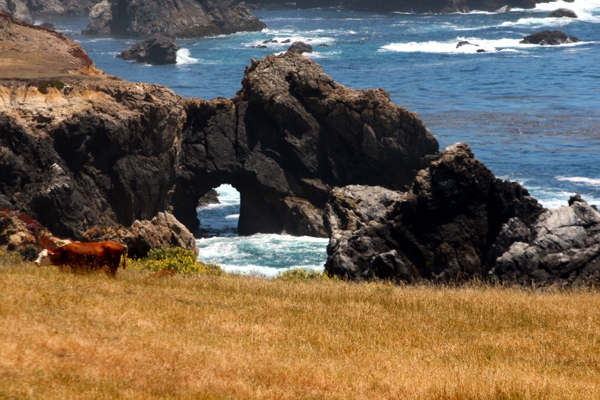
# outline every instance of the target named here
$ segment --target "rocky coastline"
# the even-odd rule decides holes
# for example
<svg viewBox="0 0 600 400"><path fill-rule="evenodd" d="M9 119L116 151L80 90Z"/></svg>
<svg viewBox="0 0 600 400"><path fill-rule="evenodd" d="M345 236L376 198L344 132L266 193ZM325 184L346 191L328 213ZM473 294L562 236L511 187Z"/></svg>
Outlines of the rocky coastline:
<svg viewBox="0 0 600 400"><path fill-rule="evenodd" d="M71 15L88 14L98 0L0 0L0 11L11 15L27 23L33 23L34 19L39 17L61 15Z"/></svg>
<svg viewBox="0 0 600 400"><path fill-rule="evenodd" d="M89 35L107 34L138 37L147 37L157 34L161 34L173 37L202 37L246 31L259 31L266 28L265 24L249 12L246 7L231 0L146 0L141 2L129 0L103 0L94 6L89 15L89 23L82 33Z"/></svg>
<svg viewBox="0 0 600 400"><path fill-rule="evenodd" d="M7 234L6 247L14 238L25 244L27 235L15 234L14 212L25 215L47 229L48 236L80 240L118 240L128 245L130 254L138 256L152 248L175 245L195 249L193 234L199 226L196 210L200 199L216 187L227 182L241 192L239 234L276 233L329 237L327 273L351 279L387 279L395 282L458 281L475 278L503 282L569 285L592 284L600 279L600 214L578 197L572 198L569 206L546 211L520 184L498 179L474 155L466 144L460 142L440 152L438 143L415 113L391 103L389 94L380 89L353 90L334 81L317 63L292 51L251 61L245 72L240 91L231 99L183 99L164 86L126 82L98 71L80 46L51 30L33 27L0 13L0 44L7 51L26 40L31 52L16 52L0 76L0 206L8 217L1 221ZM53 69L39 64L48 75L41 79L25 75L24 68L33 59L48 60L54 58ZM35 45L51 42L52 53Z"/></svg>

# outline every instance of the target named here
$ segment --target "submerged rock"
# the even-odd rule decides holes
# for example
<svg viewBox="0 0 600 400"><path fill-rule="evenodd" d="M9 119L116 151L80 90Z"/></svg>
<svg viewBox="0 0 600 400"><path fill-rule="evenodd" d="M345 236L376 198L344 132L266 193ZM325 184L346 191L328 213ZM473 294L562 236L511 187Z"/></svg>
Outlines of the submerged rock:
<svg viewBox="0 0 600 400"><path fill-rule="evenodd" d="M552 11L549 15L548 13L547 18L560 18L564 17L571 18L578 18L577 14L573 11L569 9L563 8L559 8L559 9Z"/></svg>
<svg viewBox="0 0 600 400"><path fill-rule="evenodd" d="M289 52L294 52L299 54L308 53L312 53L313 49L312 45L299 41L291 43L293 44L288 49Z"/></svg>
<svg viewBox="0 0 600 400"><path fill-rule="evenodd" d="M462 41L457 44L456 48L459 48L463 46L468 45L479 47L479 45L470 43L471 42L466 41Z"/></svg>
<svg viewBox="0 0 600 400"><path fill-rule="evenodd" d="M526 44L553 45L557 45L580 42L581 40L577 38L572 36L568 36L561 31L557 30L554 31L547 30L539 32L524 37L524 39L519 43Z"/></svg>
<svg viewBox="0 0 600 400"><path fill-rule="evenodd" d="M95 6L90 15L88 26L83 30L83 34L93 34L108 33L112 34L145 37L158 33L170 36L185 37L198 37L247 31L258 31L263 29L267 26L254 16L242 4L235 4L233 0L146 0L142 1L124 0L104 0Z"/></svg>
<svg viewBox="0 0 600 400"><path fill-rule="evenodd" d="M157 65L176 64L177 52L180 48L174 39L158 34L136 44L116 56L127 60L135 61L139 63L145 63Z"/></svg>
<svg viewBox="0 0 600 400"><path fill-rule="evenodd" d="M378 278L412 282L423 280L444 281L466 279L485 276L487 255L501 228L511 218L516 217L529 227L544 210L520 184L497 179L473 154L466 144L459 143L445 149L438 160L419 172L410 190L403 192L386 191L379 188L353 186L333 190L326 208L325 222L330 238L326 271L334 275L356 279Z"/></svg>

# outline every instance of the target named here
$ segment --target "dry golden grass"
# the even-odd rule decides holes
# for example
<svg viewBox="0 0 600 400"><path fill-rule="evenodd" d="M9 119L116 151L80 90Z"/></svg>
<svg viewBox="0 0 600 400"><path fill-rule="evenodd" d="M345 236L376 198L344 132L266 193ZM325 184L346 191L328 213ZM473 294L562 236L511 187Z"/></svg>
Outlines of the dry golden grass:
<svg viewBox="0 0 600 400"><path fill-rule="evenodd" d="M26 265L0 265L0 398L186 398L493 399L571 399L600 399L600 293L592 291L545 293L486 287L443 288L439 287L391 287L380 284L354 284L332 281L265 280L238 276L205 276L152 278L143 272L121 271L115 280L102 274L78 275L59 273L55 268L39 269Z"/></svg>

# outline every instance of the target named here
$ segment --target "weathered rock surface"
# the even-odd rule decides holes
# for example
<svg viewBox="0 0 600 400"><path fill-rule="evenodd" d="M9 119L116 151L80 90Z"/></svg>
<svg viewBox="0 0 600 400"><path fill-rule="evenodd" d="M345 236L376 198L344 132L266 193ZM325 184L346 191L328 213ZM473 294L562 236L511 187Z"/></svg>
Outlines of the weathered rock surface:
<svg viewBox="0 0 600 400"><path fill-rule="evenodd" d="M573 43L580 42L581 40L577 38L572 36L568 36L561 31L557 30L554 31L547 30L539 32L524 37L524 39L519 43L528 44L551 45L557 45Z"/></svg>
<svg viewBox="0 0 600 400"><path fill-rule="evenodd" d="M116 80L73 77L64 77L62 90L52 86L41 92L39 85L24 81L0 86L0 188L0 202L7 208L17 209L36 219L58 236L79 239L87 228L98 223L109 226L130 225L135 220L150 219L166 208L167 194L176 177L175 165L185 114L179 97L169 90L160 86L128 83Z"/></svg>
<svg viewBox="0 0 600 400"><path fill-rule="evenodd" d="M48 15L72 15L88 13L97 0L0 0L0 10L26 22L32 23L34 15L38 17Z"/></svg>
<svg viewBox="0 0 600 400"><path fill-rule="evenodd" d="M577 14L573 11L569 9L563 8L559 8L559 9L552 11L549 15L548 13L547 18L560 18L564 17L571 18L578 18Z"/></svg>
<svg viewBox="0 0 600 400"><path fill-rule="evenodd" d="M247 31L258 31L263 29L267 26L254 16L242 5L236 4L231 0L105 0L95 6L90 15L88 26L83 30L83 34L111 34L146 37L159 33L170 36L185 37L198 37Z"/></svg>
<svg viewBox="0 0 600 400"><path fill-rule="evenodd" d="M513 282L525 285L552 285L569 286L596 283L600 281L600 213L578 196L573 196L569 202L569 207L564 206L544 212L529 229L516 216L503 226L497 241L496 253L503 253L494 260L494 266L489 272L490 276L498 282Z"/></svg>
<svg viewBox="0 0 600 400"><path fill-rule="evenodd" d="M159 34L157 34L147 39L135 44L118 55L116 56L127 60L135 61L139 63L146 63L156 65L176 64L177 52L180 48L178 44L172 38Z"/></svg>
<svg viewBox="0 0 600 400"><path fill-rule="evenodd" d="M373 184L400 190L408 188L418 170L426 166L437 154L438 144L416 115L390 102L389 94L382 90L353 90L338 84L311 60L292 52L277 56L271 55L260 61L253 60L242 82L243 87L234 99L194 100L187 100L188 121L185 125L178 180L171 195L171 211L193 232L198 226L195 208L200 197L221 183L230 183L240 192L241 202L239 229L243 235L256 232L325 235L320 214L326 203L330 187L354 184Z"/></svg>
<svg viewBox="0 0 600 400"><path fill-rule="evenodd" d="M88 18L88 25L82 32L82 34L93 35L107 35L111 33L111 25L113 21L112 8L112 4L107 0L103 0L96 4L90 11Z"/></svg>
<svg viewBox="0 0 600 400"><path fill-rule="evenodd" d="M412 282L422 280L445 281L485 276L487 255L503 225L515 216L530 227L544 210L519 184L497 179L483 164L476 159L466 144L459 143L445 149L438 160L419 172L410 190L403 192L388 191L377 188L352 186L333 190L326 208L326 227L330 236L326 269L329 273L354 279L378 278Z"/></svg>
<svg viewBox="0 0 600 400"><path fill-rule="evenodd" d="M150 250L154 249L172 247L180 247L194 251L197 257L199 250L196 245L194 236L178 221L174 218L172 214L159 212L152 220L136 221L128 228L115 229L102 226L95 226L86 231L82 239L85 241L97 242L102 241L116 241L126 246L128 256L134 258L145 257Z"/></svg>
<svg viewBox="0 0 600 400"><path fill-rule="evenodd" d="M112 227L129 226L136 220L150 220L159 212L170 211L194 233L199 226L196 209L200 197L221 184L230 183L239 190L241 196L240 229L241 234L261 232L326 236L321 214L331 187L352 184L374 184L401 190L407 189L417 172L437 156L437 142L414 113L392 104L384 90L353 90L338 84L311 60L292 52L253 62L247 69L242 89L234 99L184 100L162 86L128 83L106 76L92 77L76 74L40 81L7 80L0 85L0 206L25 212L40 221L56 235L78 239L93 225ZM48 57L47 49L36 54L40 61ZM48 31L32 30L35 34L56 35Z"/></svg>
<svg viewBox="0 0 600 400"><path fill-rule="evenodd" d="M213 204L220 204L219 196L220 196L218 192L214 189L211 189L208 193L200 198L198 202L198 207L204 207Z"/></svg>
<svg viewBox="0 0 600 400"><path fill-rule="evenodd" d="M295 42L294 41L290 47L289 47L288 51L293 52L300 54L307 53L312 53L313 51L313 47L309 44L299 41Z"/></svg>

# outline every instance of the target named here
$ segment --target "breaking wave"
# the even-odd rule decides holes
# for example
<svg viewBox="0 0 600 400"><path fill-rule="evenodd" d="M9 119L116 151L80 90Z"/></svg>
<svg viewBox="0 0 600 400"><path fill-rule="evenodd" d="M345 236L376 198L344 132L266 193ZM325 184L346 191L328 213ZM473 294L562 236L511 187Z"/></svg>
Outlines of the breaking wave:
<svg viewBox="0 0 600 400"><path fill-rule="evenodd" d="M183 49L178 50L176 58L176 63L179 65L191 64L195 64L198 63L198 59L192 58L191 55L190 50L185 48L181 48Z"/></svg>
<svg viewBox="0 0 600 400"><path fill-rule="evenodd" d="M437 41L400 43L394 43L381 47L378 51L407 52L438 53L453 54L470 54L477 53L477 50L483 50L486 52L515 52L540 47L539 45L527 44L523 44L519 43L521 39L511 39L507 38L495 40L489 40L474 38L458 37L451 41L441 42ZM581 42L577 43L572 43L554 47L574 46L585 44L591 42ZM463 41L468 41L472 45L464 45L457 48L457 44Z"/></svg>

